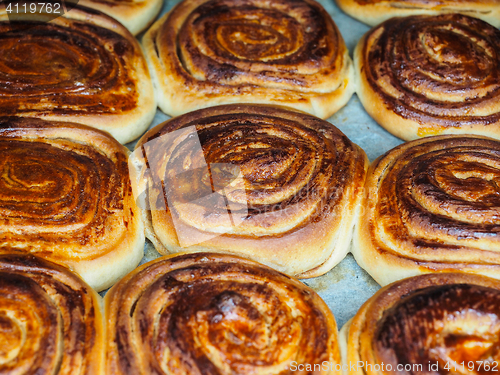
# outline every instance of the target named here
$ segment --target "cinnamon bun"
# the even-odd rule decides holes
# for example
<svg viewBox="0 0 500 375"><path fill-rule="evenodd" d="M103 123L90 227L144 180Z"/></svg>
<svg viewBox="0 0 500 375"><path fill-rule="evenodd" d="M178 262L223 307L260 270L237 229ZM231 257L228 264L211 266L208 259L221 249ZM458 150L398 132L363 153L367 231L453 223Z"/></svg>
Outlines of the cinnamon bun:
<svg viewBox="0 0 500 375"><path fill-rule="evenodd" d="M340 361L335 320L327 306L314 291L298 281L257 263L233 256L203 253L160 258L138 268L113 287L105 297L106 317L108 323L106 371L108 375L182 374L284 374L294 374L294 367L308 364L317 366L315 374L341 374L334 369Z"/></svg>
<svg viewBox="0 0 500 375"><path fill-rule="evenodd" d="M376 160L370 168L367 176L363 203L364 211L360 217L355 230L352 250L357 261L381 286L409 276L425 273L458 271L482 274L495 278L500 278L500 189L498 183L500 179L500 141L469 136L448 135L425 138L400 145Z"/></svg>
<svg viewBox="0 0 500 375"><path fill-rule="evenodd" d="M500 360L500 281L477 275L452 273L419 276L399 281L380 290L364 304L355 317L342 328L340 341L346 374L351 375L361 374L369 375L395 373L418 374L482 374L497 373Z"/></svg>
<svg viewBox="0 0 500 375"><path fill-rule="evenodd" d="M144 243L144 229L139 210L133 197L127 165L127 150L106 133L79 124L51 122L37 119L19 118L0 118L0 253L30 253L68 266L79 273L85 281L98 291L107 288L135 267L142 259Z"/></svg>
<svg viewBox="0 0 500 375"><path fill-rule="evenodd" d="M367 163L366 154L334 126L316 117L275 107L243 104L213 107L196 111L170 120L147 132L138 143L130 169L134 172L138 197L142 197L146 224L146 235L162 254L184 251L212 251L233 253L264 263L290 275L304 278L317 276L327 272L344 258L350 244L352 230L359 208Z"/></svg>
<svg viewBox="0 0 500 375"><path fill-rule="evenodd" d="M497 27L500 27L500 0L335 0L339 7L347 14L371 26L375 26L393 17L402 17L414 15L436 15L448 13L458 13L481 19Z"/></svg>
<svg viewBox="0 0 500 375"><path fill-rule="evenodd" d="M144 37L143 42L154 80L158 85L159 107L165 113L174 116L205 107L233 103L255 103L281 105L295 108L326 119L347 103L354 90L352 64L340 32L327 12L313 0L277 0L273 1L255 0L185 0L154 24Z"/></svg>
<svg viewBox="0 0 500 375"><path fill-rule="evenodd" d="M156 104L153 87L146 62L139 44L131 34L120 23L96 10L77 6L60 16L42 23L44 17L51 14L17 15L15 20L9 20L11 13L0 3L0 36L3 40L0 44L0 116L12 116L35 117L50 120L75 122L91 126L108 132L122 143L127 143L140 136L148 127L156 112ZM28 6L37 2L27 1Z"/></svg>
<svg viewBox="0 0 500 375"><path fill-rule="evenodd" d="M96 9L120 21L134 36L145 30L151 24L158 14L164 1L160 0L78 0L78 4L84 6Z"/></svg>
<svg viewBox="0 0 500 375"><path fill-rule="evenodd" d="M104 362L104 340L102 315L100 309L100 296L78 277L63 267L32 256L22 255L0 255L0 373L5 374L47 374L96 375L103 374Z"/></svg>
<svg viewBox="0 0 500 375"><path fill-rule="evenodd" d="M359 76L358 95L367 112L382 126L393 134L407 141L430 135L449 134L474 134L500 138L500 34L500 30L478 19L458 14L447 14L438 16L417 16L391 19L368 32L359 42L355 52L355 63Z"/></svg>

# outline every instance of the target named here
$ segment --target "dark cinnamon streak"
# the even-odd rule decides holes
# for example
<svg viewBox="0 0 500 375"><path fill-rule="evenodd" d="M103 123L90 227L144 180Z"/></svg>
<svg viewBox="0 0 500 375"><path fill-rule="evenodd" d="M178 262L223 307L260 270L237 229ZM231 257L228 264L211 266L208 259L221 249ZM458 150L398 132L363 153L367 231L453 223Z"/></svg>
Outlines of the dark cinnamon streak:
<svg viewBox="0 0 500 375"><path fill-rule="evenodd" d="M195 119L183 117L172 120L145 142L189 126L195 126L204 155L197 155L196 138L187 138L169 152L164 193L159 199L182 202L192 202L226 186L241 173L246 183L245 190L247 204L244 208L248 221L262 213L276 212L307 203L315 205L316 210L297 227L289 231L296 231L311 222L319 221L325 216L335 214L338 204L344 197L346 185L363 173L362 162L354 146L343 134L325 126L321 120L301 119L300 114L295 120L279 118L272 115L246 113L243 105L241 113L208 116ZM227 211L226 195L218 194L203 203L210 215L224 215ZM205 168L184 172L184 160L205 160L208 165L225 164L227 169L220 171L210 167L207 178ZM273 193L296 191L286 198L272 203L265 203ZM220 186L213 186L213 181L219 182ZM159 153L165 153L162 147Z"/></svg>
<svg viewBox="0 0 500 375"><path fill-rule="evenodd" d="M342 38L328 14L316 3L308 0L274 1L267 4L249 0L238 2L223 0L211 0L202 4L191 12L178 31L169 30L169 21L160 29L157 48L160 56L168 51L163 48L172 44L170 39L174 37L176 50L167 53L174 53L180 64L175 64L176 74L185 78L187 88L205 82L210 85L210 95L216 95L226 85L246 92L251 87L274 87L292 91L286 97L286 92L282 93L283 99L306 100L293 91L301 92L314 91L314 87L326 77L342 67L344 50Z"/></svg>
<svg viewBox="0 0 500 375"><path fill-rule="evenodd" d="M440 285L417 290L403 297L396 305L385 311L383 317L378 323L377 330L373 340L375 353L381 362L396 364L423 364L423 371L409 370L408 374L436 374L429 368L429 363L439 363L438 374L445 374L446 357L459 363L463 361L485 361L491 364L499 359L500 351L500 343L495 333L500 320L500 291L496 289L477 285L461 284ZM475 373L488 373L483 369Z"/></svg>
<svg viewBox="0 0 500 375"><path fill-rule="evenodd" d="M8 347L16 347L15 322L16 317L26 325L26 341L22 343L19 339L20 352L15 358L0 365L0 371L9 373L23 367L25 372L42 375L65 372L77 375L91 373L93 368L91 353L96 343L98 333L96 329L96 319L94 301L84 288L88 288L78 278L62 267L31 256L0 255L0 309L11 314L6 316L0 313L0 338L4 337L11 338L4 343Z"/></svg>
<svg viewBox="0 0 500 375"><path fill-rule="evenodd" d="M179 42L197 68L206 72L211 81L230 80L238 75L242 76L256 74L255 72L242 70L237 67L242 61L249 63L265 60L271 70L258 73L270 80L306 86L306 81L297 77L277 76L273 74L274 66L283 65L287 67L284 71L293 73L297 64L307 62L313 67L317 65L319 67L323 58L327 57L334 62L339 49L331 45L332 41L336 41L338 36L327 35L330 30L326 25L327 19L320 9L309 3L306 9L304 2L295 0L277 10L256 7L249 1L237 7L226 6L224 1L210 1L200 6L184 24L179 34ZM193 33L202 36L209 49L215 52L217 59L209 59L201 54L199 45L194 45ZM304 7L302 23L306 19L311 30L305 31L301 22L286 14L286 8L292 9ZM255 44L249 44L231 36L244 34ZM221 44L220 34L224 39L224 44ZM256 19L268 21L256 23ZM295 44L303 41L299 47ZM274 43L264 43L268 40Z"/></svg>
<svg viewBox="0 0 500 375"><path fill-rule="evenodd" d="M245 373L279 363L279 357L284 347L293 346L304 361L325 361L329 346L329 332L325 316L313 303L313 297L294 284L283 285L287 278L276 272L248 264L228 263L221 261L206 263L200 260L205 254L186 254L173 259L171 263L190 264L161 274L134 296L134 311L125 311L118 305L112 306L119 314L116 335L113 339L117 344L120 370L124 373L142 373L137 366L143 355L150 359L143 365L147 373L158 374L180 369L193 374L220 374L218 364L207 355L207 344L220 354L225 366L235 373ZM156 264L153 271L146 269L136 275L124 286L127 292L149 272L156 272ZM285 288L289 297L284 297L282 292L278 293L276 289ZM137 322L138 331L132 329L132 322ZM292 317L292 305L299 316ZM289 304L284 298L293 298L293 304ZM117 295L114 303L119 303L121 295ZM197 259L195 264L189 259Z"/></svg>
<svg viewBox="0 0 500 375"><path fill-rule="evenodd" d="M469 3L473 4L477 3L477 0L400 0L394 1L392 3L408 5L430 5L441 6L445 5L448 7L450 7L457 3L461 4L465 4ZM353 0L357 3L363 5L381 3L387 2L387 0ZM483 2L488 3L494 3L499 1L497 0L482 0Z"/></svg>
<svg viewBox="0 0 500 375"><path fill-rule="evenodd" d="M22 21L0 23L0 115L12 115L18 113L60 114L103 114L128 112L137 106L136 79L128 72L130 61L137 53L130 41L113 31L87 23L66 19L68 25L64 26L52 23L42 23Z"/></svg>
<svg viewBox="0 0 500 375"><path fill-rule="evenodd" d="M494 110L500 100L500 30L483 21L462 15L449 14L438 16L420 16L392 19L375 28L367 35L362 54L364 70L369 85L384 101L385 106L403 118L414 120L424 125L429 123L433 126L454 127L478 124L487 125L500 122L500 112ZM475 115L471 112L474 107L479 111L483 110L484 115ZM381 85L382 81L390 83L390 89L385 90ZM439 99L431 98L430 94L439 95ZM459 96L461 100L453 100L451 96Z"/></svg>
<svg viewBox="0 0 500 375"><path fill-rule="evenodd" d="M97 239L111 229L106 227L107 219L124 208L124 197L130 194L126 154L117 153L111 157L102 153L95 147L69 139L25 138L19 135L24 127L27 135L38 127L42 128L49 125L42 120L11 118L0 118L0 224L7 228L0 233L0 247L20 245L25 249L49 251L58 244L69 246L73 244L86 245ZM67 230L68 225L75 228Z"/></svg>
<svg viewBox="0 0 500 375"><path fill-rule="evenodd" d="M470 262L459 255L459 251L470 252L474 250L481 251L482 246L469 243L459 243L465 240L488 240L491 251L484 249L482 257L474 261L483 264L495 264L499 261L496 251L500 245L500 189L497 182L500 178L500 143L494 140L463 137L452 137L426 141L407 149L390 163L381 176L378 186L378 202L375 208L371 227L372 235L380 251L399 252L385 245L376 232L375 226L384 228L385 233L405 250L403 256L415 259L442 262ZM389 153L383 158L392 157Z"/></svg>

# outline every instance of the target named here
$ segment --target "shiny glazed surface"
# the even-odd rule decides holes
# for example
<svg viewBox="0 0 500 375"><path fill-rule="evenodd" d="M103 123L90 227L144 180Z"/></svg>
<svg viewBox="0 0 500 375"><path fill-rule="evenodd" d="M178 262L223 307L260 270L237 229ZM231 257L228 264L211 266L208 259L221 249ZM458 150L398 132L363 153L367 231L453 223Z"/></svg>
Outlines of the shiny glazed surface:
<svg viewBox="0 0 500 375"><path fill-rule="evenodd" d="M113 31L89 22L76 19L58 17L50 23L23 21L0 21L0 115L24 114L49 115L122 114L135 109L137 105L137 88L138 84L132 62L138 58L139 52L130 40Z"/></svg>
<svg viewBox="0 0 500 375"><path fill-rule="evenodd" d="M63 374L80 375L101 374L103 356L102 352L103 338L102 320L98 301L99 297L91 288L75 275L62 267L31 256L0 255L0 373L5 374Z"/></svg>
<svg viewBox="0 0 500 375"><path fill-rule="evenodd" d="M446 374L450 373L489 374L497 372L500 359L500 281L482 276L452 273L419 276L403 280L392 284L377 292L362 308L354 318L349 328L348 343L349 360L366 361L372 365L365 373L371 375L383 373L374 369L373 365L392 365L394 372L398 364L423 365L403 372L409 374Z"/></svg>
<svg viewBox="0 0 500 375"><path fill-rule="evenodd" d="M362 53L364 79L375 93L382 99L385 106L404 119L409 119L420 123L419 136L424 136L448 127L459 127L496 124L500 119L500 31L487 23L467 16L450 14L437 16L417 16L390 20L373 29L367 34Z"/></svg>
<svg viewBox="0 0 500 375"><path fill-rule="evenodd" d="M347 203L356 199L364 177L364 154L339 131L322 120L303 114L265 106L239 105L207 109L176 118L149 132L141 140L138 146L143 148L153 181L164 180L164 185L150 185L150 199L153 207L161 207L162 202L168 202L167 210L186 224L208 232L219 233L222 227L227 233L245 236L265 236L285 234L299 230L307 225L332 217L340 220L340 212ZM226 222L225 215L230 207L234 222ZM172 132L182 130L186 133L176 133L175 141L171 136ZM200 199L214 192L211 198Z"/></svg>
<svg viewBox="0 0 500 375"><path fill-rule="evenodd" d="M180 57L184 67L195 79L202 81L206 80L222 85L233 85L250 84L279 89L290 89L298 91L332 91L336 85L329 80L339 81L335 77L342 66L344 46L340 34L328 15L319 5L309 1L249 1L235 2L231 0L213 0L201 3L184 21L178 33ZM167 31L168 20L163 30Z"/></svg>
<svg viewBox="0 0 500 375"><path fill-rule="evenodd" d="M406 143L387 153L375 161L368 175L365 195L366 215L360 224L366 229L367 237L377 253L415 261L415 266L431 271L463 268L468 265L497 269L500 264L500 238L498 228L499 223L500 193L497 182L500 177L500 142L491 139L462 136L439 136Z"/></svg>
<svg viewBox="0 0 500 375"><path fill-rule="evenodd" d="M339 357L336 339L336 327L333 317L324 303L315 293L303 284L273 270L250 261L235 257L204 253L161 258L138 269L117 284L106 296L107 317L111 329L108 336L108 352L107 369L109 374L214 374L227 373L250 374L290 374L290 361L302 363L320 363L324 360L338 363Z"/></svg>
<svg viewBox="0 0 500 375"><path fill-rule="evenodd" d="M149 30L143 41L148 58L159 81L159 107L166 113L174 116L210 106L235 103L256 103L282 105L300 109L323 118L328 117L346 104L353 92L353 66L341 35L331 18L321 5L311 0L274 1L252 0L239 1L227 0L188 0L178 4Z"/></svg>
<svg viewBox="0 0 500 375"><path fill-rule="evenodd" d="M103 133L80 126L39 120L2 117L0 121L0 252L17 251L36 253L56 261L89 260L106 254L122 241L130 224L132 231L135 226L130 202L132 195L127 164L127 153L123 147Z"/></svg>
<svg viewBox="0 0 500 375"><path fill-rule="evenodd" d="M449 7L450 7L456 4L466 4L470 3L472 4L476 4L479 2L476 0L399 0L395 1L381 0L354 0L355 2L363 5L368 4L386 3L391 4L392 2L396 6L399 4L419 6ZM495 4L500 3L500 0L481 0L481 3L486 4Z"/></svg>

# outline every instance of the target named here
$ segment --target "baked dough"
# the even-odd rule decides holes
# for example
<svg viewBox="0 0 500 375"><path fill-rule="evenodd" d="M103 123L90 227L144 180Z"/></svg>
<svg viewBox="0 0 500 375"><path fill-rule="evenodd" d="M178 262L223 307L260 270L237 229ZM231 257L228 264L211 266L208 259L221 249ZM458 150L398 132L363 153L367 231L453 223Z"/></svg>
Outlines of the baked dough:
<svg viewBox="0 0 500 375"><path fill-rule="evenodd" d="M383 0L336 0L339 7L347 14L371 26L375 26L393 17L402 17L414 15L435 15L449 13L458 13L481 19L497 27L500 27L500 0L401 0L397 1Z"/></svg>
<svg viewBox="0 0 500 375"><path fill-rule="evenodd" d="M185 0L154 24L144 37L143 44L158 91L159 107L165 113L174 116L205 107L234 103L257 103L283 105L307 112L326 119L346 104L354 91L352 63L340 32L327 12L314 0L296 0L292 2L284 0L265 1L261 0Z"/></svg>
<svg viewBox="0 0 500 375"><path fill-rule="evenodd" d="M232 256L207 253L199 253L160 258L139 267L113 287L105 297L106 319L108 323L107 346L107 375L175 374L294 374L293 366L328 363L328 367L317 370L315 374L342 374L334 368L340 362L335 319L327 306L314 291L300 282L260 264Z"/></svg>
<svg viewBox="0 0 500 375"><path fill-rule="evenodd" d="M330 123L309 115L276 107L242 104L213 107L186 114L159 125L145 134L138 143L129 169L135 172L138 189L136 194L147 198L143 205L146 225L146 234L161 254L189 251L212 251L233 253L264 263L290 275L303 278L318 276L328 271L345 257L350 243L352 230L358 211L367 164L366 154Z"/></svg>
<svg viewBox="0 0 500 375"><path fill-rule="evenodd" d="M342 328L340 338L344 365L346 369L345 375L378 375L391 373L436 374L461 373L482 373L497 372L500 359L499 343L500 323L500 281L477 275L454 273L445 273L420 276L399 281L380 290L364 304L353 319Z"/></svg>
<svg viewBox="0 0 500 375"><path fill-rule="evenodd" d="M128 151L106 133L79 124L51 122L37 119L19 118L0 118L0 253L30 253L68 266L80 274L87 283L99 291L109 287L135 267L142 259L144 243L144 227L132 192L127 165Z"/></svg>
<svg viewBox="0 0 500 375"><path fill-rule="evenodd" d="M6 374L104 375L104 331L100 304L101 300L98 294L78 277L63 267L35 257L26 255L0 255L0 373Z"/></svg>
<svg viewBox="0 0 500 375"><path fill-rule="evenodd" d="M131 34L120 23L96 10L77 6L70 11L50 21L42 22L44 14L37 15L36 21L21 20L10 22L4 5L0 3L0 34L2 41L0 45L0 116L11 116L36 117L50 120L76 122L107 131L122 143L127 143L143 134L151 122L156 112L156 104L153 87L146 62L139 44Z"/></svg>
<svg viewBox="0 0 500 375"><path fill-rule="evenodd" d="M358 95L367 112L382 126L394 135L405 140L411 140L431 135L448 134L475 134L500 138L500 59L500 30L480 20L462 15L420 16L391 19L368 32L359 42L355 52L355 63L359 78Z"/></svg>
<svg viewBox="0 0 500 375"><path fill-rule="evenodd" d="M163 4L163 0L78 0L78 4L84 6L96 9L120 21L134 36L145 30L154 20L160 11Z"/></svg>
<svg viewBox="0 0 500 375"><path fill-rule="evenodd" d="M363 203L364 211L360 216L354 233L352 250L357 261L379 284L384 285L399 279L423 273L459 271L481 274L500 279L500 220L498 213L500 209L499 188L497 182L500 178L500 141L469 136L448 135L421 139L403 144L381 156L371 166L367 176Z"/></svg>

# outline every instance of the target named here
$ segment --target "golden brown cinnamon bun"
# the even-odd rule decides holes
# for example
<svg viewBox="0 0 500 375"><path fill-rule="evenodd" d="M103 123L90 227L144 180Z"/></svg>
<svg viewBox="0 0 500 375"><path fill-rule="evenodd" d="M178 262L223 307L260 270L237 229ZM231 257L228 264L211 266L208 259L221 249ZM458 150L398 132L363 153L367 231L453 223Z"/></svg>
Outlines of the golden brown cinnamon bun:
<svg viewBox="0 0 500 375"><path fill-rule="evenodd" d="M393 17L402 17L414 15L436 15L448 13L458 13L481 19L497 27L500 27L500 0L391 0L335 0L342 10L352 17L372 26L375 26Z"/></svg>
<svg viewBox="0 0 500 375"><path fill-rule="evenodd" d="M355 63L359 76L358 96L368 113L382 126L395 135L407 141L429 135L470 133L500 138L500 30L478 19L456 14L437 16L420 16L392 19L369 31L359 42L355 52Z"/></svg>
<svg viewBox="0 0 500 375"><path fill-rule="evenodd" d="M170 120L147 132L137 145L131 170L135 171L139 197L146 195L145 209L146 235L162 254L183 251L214 251L238 254L271 266L288 274L301 277L313 277L325 273L345 257L361 198L367 162L366 154L334 126L316 117L275 107L243 104L214 107L200 110Z"/></svg>
<svg viewBox="0 0 500 375"><path fill-rule="evenodd" d="M22 255L0 255L0 374L47 374L96 375L103 374L104 360L104 337L99 295L78 277L63 267L32 256Z"/></svg>
<svg viewBox="0 0 500 375"><path fill-rule="evenodd" d="M341 374L334 368L340 362L335 319L326 305L314 291L298 281L257 263L234 256L204 253L159 258L138 268L113 287L105 297L106 317L108 323L106 371L108 375L177 374L277 374L307 373L292 370L310 364L322 367L314 374Z"/></svg>
<svg viewBox="0 0 500 375"><path fill-rule="evenodd" d="M138 34L146 29L153 21L160 11L163 1L161 0L78 0L78 4L98 10L118 20L134 35Z"/></svg>
<svg viewBox="0 0 500 375"><path fill-rule="evenodd" d="M154 79L158 84L159 107L167 114L175 116L197 109L221 104L240 103L258 103L288 106L326 119L347 103L354 90L352 62L340 33L328 13L314 0L243 0L184 0L169 13L154 24L144 37L143 42Z"/></svg>
<svg viewBox="0 0 500 375"><path fill-rule="evenodd" d="M147 65L140 46L133 36L120 23L96 10L80 7L76 7L61 16L46 22L41 22L47 14L36 15L36 21L28 19L34 15L19 16L20 20L9 20L12 16L3 5L0 11L0 35L2 39L0 46L0 116L11 116L36 117L51 120L76 122L107 131L123 144L140 136L148 127L156 112L156 101Z"/></svg>
<svg viewBox="0 0 500 375"><path fill-rule="evenodd" d="M354 318L342 328L340 342L343 360L347 375L404 374L492 374L499 372L500 352L500 281L483 276L457 273L423 275L399 281L380 290L362 306Z"/></svg>
<svg viewBox="0 0 500 375"><path fill-rule="evenodd" d="M377 282L384 285L396 280L422 273L460 271L482 274L500 279L500 189L498 183L500 179L500 142L492 139L467 136L448 135L426 138L401 145L377 159L370 168L367 176L363 206L366 211L360 216L355 230L352 250L359 265L370 273Z"/></svg>
<svg viewBox="0 0 500 375"><path fill-rule="evenodd" d="M18 252L35 254L58 263L64 264L77 271L87 283L99 291L110 286L137 265L142 257L144 244L144 229L139 210L133 197L127 165L127 150L106 133L79 124L50 122L37 119L19 118L0 118L0 253Z"/></svg>

